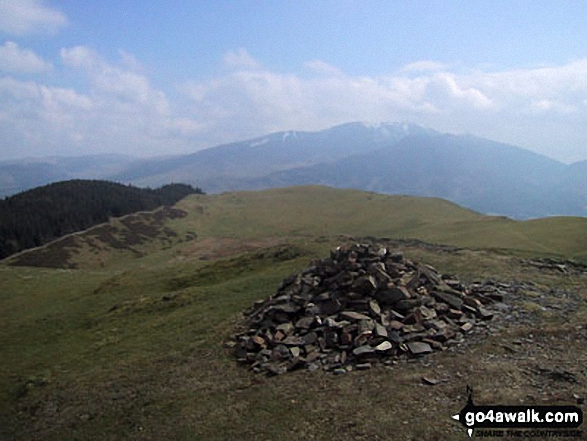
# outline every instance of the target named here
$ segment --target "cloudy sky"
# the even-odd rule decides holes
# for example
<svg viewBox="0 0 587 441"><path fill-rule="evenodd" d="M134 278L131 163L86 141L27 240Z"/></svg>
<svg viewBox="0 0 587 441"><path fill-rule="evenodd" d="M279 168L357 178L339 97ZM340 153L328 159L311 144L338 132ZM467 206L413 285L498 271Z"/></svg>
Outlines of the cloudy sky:
<svg viewBox="0 0 587 441"><path fill-rule="evenodd" d="M185 153L222 143L246 139L281 130L315 130L350 121L407 121L450 133L468 133L514 144L568 163L587 159L587 7L585 0L422 0L388 1L304 0L288 1L98 0L0 0L0 158L116 152L143 156Z"/></svg>

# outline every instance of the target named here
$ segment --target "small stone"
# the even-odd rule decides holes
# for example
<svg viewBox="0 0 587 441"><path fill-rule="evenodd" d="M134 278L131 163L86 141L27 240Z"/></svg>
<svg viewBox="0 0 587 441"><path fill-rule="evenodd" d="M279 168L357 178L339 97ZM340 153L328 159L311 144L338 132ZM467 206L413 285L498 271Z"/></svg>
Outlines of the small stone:
<svg viewBox="0 0 587 441"><path fill-rule="evenodd" d="M264 368L270 373L274 375L279 375L283 374L288 371L287 370L286 366L282 364L272 363L268 363L263 365L263 369Z"/></svg>
<svg viewBox="0 0 587 441"><path fill-rule="evenodd" d="M389 328L396 331L402 329L404 325L401 322L396 320L393 320L389 322L388 328Z"/></svg>
<svg viewBox="0 0 587 441"><path fill-rule="evenodd" d="M307 366L307 370L311 372L313 372L320 369L320 364L316 363L309 363Z"/></svg>
<svg viewBox="0 0 587 441"><path fill-rule="evenodd" d="M408 300L411 296L408 290L404 287L400 286L394 286L385 291L379 291L375 293L375 297L379 304L383 305L392 306L403 300Z"/></svg>
<svg viewBox="0 0 587 441"><path fill-rule="evenodd" d="M366 332L371 331L375 328L375 323L370 319L366 320L360 320L358 323L358 332L362 334L362 333Z"/></svg>
<svg viewBox="0 0 587 441"><path fill-rule="evenodd" d="M372 368L372 367L371 363L359 363L361 364L357 364L355 367L356 370L368 370Z"/></svg>
<svg viewBox="0 0 587 441"><path fill-rule="evenodd" d="M412 355L422 355L426 354L434 352L433 351L430 345L427 343L415 341L410 342L406 343L406 345Z"/></svg>
<svg viewBox="0 0 587 441"><path fill-rule="evenodd" d="M426 321L425 327L431 328L437 330L443 330L448 326L447 323L441 320L431 320L427 322Z"/></svg>
<svg viewBox="0 0 587 441"><path fill-rule="evenodd" d="M358 279L352 284L352 287L357 290L363 294L370 294L377 289L377 282L373 276L369 275L370 276L365 276Z"/></svg>
<svg viewBox="0 0 587 441"><path fill-rule="evenodd" d="M468 322L464 324L459 328L464 332L467 333L471 331L472 330L474 326L471 322Z"/></svg>
<svg viewBox="0 0 587 441"><path fill-rule="evenodd" d="M424 376L423 378L422 376L422 382L427 385L432 385L432 386L436 385L440 383L440 380L428 376Z"/></svg>
<svg viewBox="0 0 587 441"><path fill-rule="evenodd" d="M318 337L316 333L312 331L302 337L302 339L305 345L309 345L313 344L317 341Z"/></svg>
<svg viewBox="0 0 587 441"><path fill-rule="evenodd" d="M369 319L371 318L366 315L353 311L344 311L340 313L340 316L344 317L344 318L357 321L362 320L371 320Z"/></svg>
<svg viewBox="0 0 587 441"><path fill-rule="evenodd" d="M388 351L388 350L392 349L393 345L388 341L384 341L375 347L375 351L382 352Z"/></svg>
<svg viewBox="0 0 587 441"><path fill-rule="evenodd" d="M351 334L348 332L342 332L340 336L340 341L341 345L346 346L351 345L353 340L352 334Z"/></svg>
<svg viewBox="0 0 587 441"><path fill-rule="evenodd" d="M296 322L295 327L299 329L308 329L312 326L315 321L315 317L303 317Z"/></svg>
<svg viewBox="0 0 587 441"><path fill-rule="evenodd" d="M294 325L290 322L286 323L284 323L277 326L275 330L280 331L286 335L288 335L292 333L294 329Z"/></svg>
<svg viewBox="0 0 587 441"><path fill-rule="evenodd" d="M379 337L383 337L387 338L388 337L388 333L386 328L382 325L378 323L376 323L375 326L375 335Z"/></svg>
<svg viewBox="0 0 587 441"><path fill-rule="evenodd" d="M347 373L346 369L342 368L337 368L333 370L333 372L335 375L339 375Z"/></svg>
<svg viewBox="0 0 587 441"><path fill-rule="evenodd" d="M436 299L445 303L449 305L452 309L461 310L463 306L463 300L459 297L450 293L438 291L433 291L432 294Z"/></svg>
<svg viewBox="0 0 587 441"><path fill-rule="evenodd" d="M448 310L447 316L450 318L454 320L461 318L463 314L464 313L460 310L452 309L452 308Z"/></svg>
<svg viewBox="0 0 587 441"><path fill-rule="evenodd" d="M306 344L306 343L302 338L294 336L288 336L281 342L285 345L290 346L302 346Z"/></svg>
<svg viewBox="0 0 587 441"><path fill-rule="evenodd" d="M373 300L369 302L369 311L374 315L377 317L381 314L381 309L377 302L374 300Z"/></svg>
<svg viewBox="0 0 587 441"><path fill-rule="evenodd" d="M262 337L258 336L252 336L250 340L256 345L257 345L262 348L264 348L266 347L266 343L264 339Z"/></svg>
<svg viewBox="0 0 587 441"><path fill-rule="evenodd" d="M492 320L494 313L484 308L480 307L478 307L476 313L477 311L477 316L483 320Z"/></svg>
<svg viewBox="0 0 587 441"><path fill-rule="evenodd" d="M363 346L358 347L353 350L353 354L358 357L366 355L371 354L375 351L372 347L367 345L363 345Z"/></svg>

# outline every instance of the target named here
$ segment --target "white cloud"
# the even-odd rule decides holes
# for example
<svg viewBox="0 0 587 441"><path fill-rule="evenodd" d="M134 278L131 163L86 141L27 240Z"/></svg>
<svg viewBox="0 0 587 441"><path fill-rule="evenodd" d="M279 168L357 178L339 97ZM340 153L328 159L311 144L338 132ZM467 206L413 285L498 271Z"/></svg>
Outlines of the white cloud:
<svg viewBox="0 0 587 441"><path fill-rule="evenodd" d="M416 72L426 72L443 71L449 68L448 64L438 62L430 60L422 60L414 62L408 64L399 70L401 73Z"/></svg>
<svg viewBox="0 0 587 441"><path fill-rule="evenodd" d="M154 86L132 54L121 52L119 60L108 61L89 47L79 46L61 50L61 59L69 75L78 75L77 83L87 83L83 91L0 77L0 145L14 145L48 153L85 147L94 151L157 154L195 151L199 148L261 135L280 130L315 130L350 121L409 121L446 132L465 132L519 145L569 161L586 158L585 140L587 136L587 60L578 60L559 66L501 72L471 71L460 73L442 69L411 69L385 76L351 76L320 60L311 60L300 67L300 73L282 73L265 68L251 58L244 49L225 55L223 65L232 67L215 77L202 81L193 80L174 88L171 96Z"/></svg>
<svg viewBox="0 0 587 441"><path fill-rule="evenodd" d="M61 58L66 66L81 69L86 73L87 77L97 96L110 96L115 98L119 104L128 103L139 103L154 106L162 115L167 111L168 105L167 99L163 93L152 88L145 76L123 67L116 66L103 60L92 50L82 45L68 49L64 47L61 51ZM121 56L123 65L129 65L130 54L123 52ZM130 64L137 64L132 62Z"/></svg>
<svg viewBox="0 0 587 441"><path fill-rule="evenodd" d="M0 71L18 73L18 72L27 73L40 73L51 69L52 67L51 63L44 60L35 54L32 50L22 49L15 42L7 41L0 48Z"/></svg>
<svg viewBox="0 0 587 441"><path fill-rule="evenodd" d="M310 71L319 74L327 75L332 76L336 76L343 75L343 72L339 69L321 60L316 59L306 62L304 65L305 68Z"/></svg>
<svg viewBox="0 0 587 441"><path fill-rule="evenodd" d="M431 100L436 106L451 107L467 106L474 109L482 109L492 107L492 103L491 99L479 90L475 88L460 84L456 75L447 73L436 73L427 81L427 98Z"/></svg>
<svg viewBox="0 0 587 441"><path fill-rule="evenodd" d="M188 145L193 142L192 137L203 129L203 125L193 118L173 112L165 93L153 87L145 76L130 68L138 68L131 54L122 53L118 63L109 63L88 47L62 48L61 55L64 66L70 69L70 74L78 74L80 80L87 82L87 92L81 93L73 89L53 87L33 81L24 81L8 77L0 78L0 144L8 146L2 155L35 155L107 152L121 152L141 155L166 154L189 149Z"/></svg>
<svg viewBox="0 0 587 441"><path fill-rule="evenodd" d="M226 67L231 68L240 69L238 68L250 69L255 70L260 68L260 64L243 48L240 48L235 51L230 51L226 53L223 60Z"/></svg>
<svg viewBox="0 0 587 441"><path fill-rule="evenodd" d="M0 0L0 31L4 32L11 35L21 36L34 33L47 34L53 34L68 23L65 15L59 11L49 7L45 6L43 0Z"/></svg>
<svg viewBox="0 0 587 441"><path fill-rule="evenodd" d="M204 122L211 134L215 130L224 135L216 139L221 142L260 135L271 131L291 129L313 130L348 121L359 120L382 121L407 120L448 132L467 132L523 146L565 160L579 159L574 152L584 148L587 137L587 115L584 110L587 99L587 58L559 66L500 72L469 71L465 73L450 72L445 64L427 61L412 63L394 75L352 77L320 60L310 60L303 66L310 76L275 72L258 67L254 72L247 68L237 69L208 81L189 83L183 90L192 103L188 112L197 119ZM563 141L558 133L566 133Z"/></svg>

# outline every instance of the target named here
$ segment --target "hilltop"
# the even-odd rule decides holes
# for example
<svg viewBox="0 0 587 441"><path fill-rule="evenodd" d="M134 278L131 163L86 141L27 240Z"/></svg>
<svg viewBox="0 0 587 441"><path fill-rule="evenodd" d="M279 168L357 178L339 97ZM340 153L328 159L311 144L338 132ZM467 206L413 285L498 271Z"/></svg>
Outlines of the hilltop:
<svg viewBox="0 0 587 441"><path fill-rule="evenodd" d="M303 186L254 192L239 192L216 195L191 195L178 202L173 209L128 216L52 242L43 247L22 253L6 262L36 266L89 267L96 265L107 265L110 260L129 259L160 252L162 244L170 247L174 244L192 241L195 237L216 242L220 239L234 242L265 241L281 242L286 238L304 238L350 236L368 236L421 241L475 249L493 249L511 253L540 255L549 257L587 259L587 219L576 217L556 217L524 221L516 221L508 218L483 215L441 199L386 195L352 190L344 190L320 186Z"/></svg>

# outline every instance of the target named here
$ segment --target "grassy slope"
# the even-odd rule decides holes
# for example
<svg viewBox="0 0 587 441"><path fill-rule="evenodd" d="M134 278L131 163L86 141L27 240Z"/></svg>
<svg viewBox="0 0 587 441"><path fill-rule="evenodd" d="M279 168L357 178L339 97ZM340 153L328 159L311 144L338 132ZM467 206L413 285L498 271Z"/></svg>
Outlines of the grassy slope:
<svg viewBox="0 0 587 441"><path fill-rule="evenodd" d="M524 253L554 254L577 258L587 258L587 218L552 218L520 222L501 217L484 216L440 199L382 195L352 190L343 190L310 186L254 192L230 193L213 196L190 196L177 205L191 214L187 218L178 222L176 226L186 228L186 223L201 236L256 237L292 235L322 236L351 235L418 239L434 243L448 244L462 247L506 249Z"/></svg>
<svg viewBox="0 0 587 441"><path fill-rule="evenodd" d="M255 377L236 365L221 343L228 338L241 311L257 300L273 293L282 277L304 268L310 259L325 255L330 247L340 244L337 234L412 237L470 247L495 246L532 254L550 252L578 257L585 256L585 219L549 219L521 223L479 215L440 200L394 197L313 187L262 192L189 197L178 205L190 215L166 223L179 233L198 231L198 240L167 247L143 245L141 251L147 254L139 259L111 249L113 256L102 269L93 265L77 270L66 270L0 266L0 396L0 439L222 439L331 438L333 433L347 433L346 438L445 439L455 428L437 407L460 410L464 381L480 384L481 390L502 373L489 370L485 365L465 373L465 379L431 391L420 391L419 378L425 368L415 365L409 370L379 370L349 375L343 379L301 372L272 379ZM585 282L539 274L535 269L520 269L505 255L470 254L440 255L432 252L407 250L409 254L465 278L490 277L507 280L515 277L569 288L585 296ZM453 363L448 355L439 362L448 367ZM404 420L414 417L416 425L405 426ZM83 263L85 249L73 257ZM274 243L262 244L268 236L276 236ZM201 253L207 247L205 261Z"/></svg>

